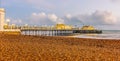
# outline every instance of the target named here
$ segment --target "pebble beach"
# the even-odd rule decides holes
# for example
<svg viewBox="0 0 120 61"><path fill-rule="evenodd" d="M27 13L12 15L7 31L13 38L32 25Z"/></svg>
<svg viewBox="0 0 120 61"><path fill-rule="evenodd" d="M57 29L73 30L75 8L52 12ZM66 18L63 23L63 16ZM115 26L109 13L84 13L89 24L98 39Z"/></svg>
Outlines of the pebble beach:
<svg viewBox="0 0 120 61"><path fill-rule="evenodd" d="M95 39L83 38L65 37L60 37L40 36L30 36L20 35L16 35L0 34L0 61L120 61L120 40L108 39Z"/></svg>

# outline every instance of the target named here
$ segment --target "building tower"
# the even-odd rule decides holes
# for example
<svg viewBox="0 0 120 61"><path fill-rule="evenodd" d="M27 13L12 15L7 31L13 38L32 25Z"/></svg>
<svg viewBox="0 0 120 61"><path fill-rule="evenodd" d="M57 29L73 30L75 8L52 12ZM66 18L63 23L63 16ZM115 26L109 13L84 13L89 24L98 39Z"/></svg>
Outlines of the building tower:
<svg viewBox="0 0 120 61"><path fill-rule="evenodd" d="M5 12L4 8L0 8L0 31L3 31L5 29L3 28L4 24L5 14Z"/></svg>

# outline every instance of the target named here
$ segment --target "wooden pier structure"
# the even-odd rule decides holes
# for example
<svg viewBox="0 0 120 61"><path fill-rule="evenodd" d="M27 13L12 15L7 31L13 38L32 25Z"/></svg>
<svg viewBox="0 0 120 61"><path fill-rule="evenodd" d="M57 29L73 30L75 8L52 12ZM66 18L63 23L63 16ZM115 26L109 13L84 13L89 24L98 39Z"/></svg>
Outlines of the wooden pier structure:
<svg viewBox="0 0 120 61"><path fill-rule="evenodd" d="M73 33L73 31L71 30L36 30L30 29L32 30L28 29L30 30L21 30L21 34L24 35L33 35L46 36L63 36L72 35Z"/></svg>
<svg viewBox="0 0 120 61"><path fill-rule="evenodd" d="M83 30L75 29L69 30L65 29L65 30L51 29L21 29L21 34L24 35L33 35L46 36L66 36L78 34L92 34L90 33L95 34L99 34L103 32L100 30Z"/></svg>
<svg viewBox="0 0 120 61"><path fill-rule="evenodd" d="M76 27L68 25L62 24L57 24L53 26L31 26L27 25L23 26L14 26L16 25L12 26L6 25L4 27L5 30L12 30L19 29L21 34L24 35L33 35L48 36L65 36L79 34L101 34L102 32L102 30L96 30L96 28L93 28L95 27L88 25L84 25L81 29L80 27Z"/></svg>

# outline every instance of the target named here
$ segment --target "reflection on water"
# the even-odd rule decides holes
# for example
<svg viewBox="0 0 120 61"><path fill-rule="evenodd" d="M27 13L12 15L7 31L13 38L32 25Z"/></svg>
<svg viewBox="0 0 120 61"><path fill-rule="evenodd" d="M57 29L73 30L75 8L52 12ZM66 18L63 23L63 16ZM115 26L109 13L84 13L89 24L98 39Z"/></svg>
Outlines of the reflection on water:
<svg viewBox="0 0 120 61"><path fill-rule="evenodd" d="M86 34L80 34L82 35L77 35L73 37L82 38L88 38L101 39L120 39L120 34L88 34L90 35Z"/></svg>
<svg viewBox="0 0 120 61"><path fill-rule="evenodd" d="M105 32L104 30L102 34L82 34L74 36L74 37L81 38L87 38L100 39L120 39L120 30L106 30Z"/></svg>

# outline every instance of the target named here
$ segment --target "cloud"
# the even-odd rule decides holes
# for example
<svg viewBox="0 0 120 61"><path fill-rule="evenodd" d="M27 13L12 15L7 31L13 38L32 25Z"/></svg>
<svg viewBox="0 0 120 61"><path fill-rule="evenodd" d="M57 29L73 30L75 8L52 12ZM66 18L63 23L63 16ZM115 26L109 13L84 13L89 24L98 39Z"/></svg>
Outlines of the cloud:
<svg viewBox="0 0 120 61"><path fill-rule="evenodd" d="M30 17L28 17L27 21L30 21L30 24L34 24L43 25L51 25L59 23L64 23L64 20L56 15L54 14L47 14L43 12L39 13L32 13Z"/></svg>
<svg viewBox="0 0 120 61"><path fill-rule="evenodd" d="M45 18L46 16L47 15L43 12L39 13L38 14L36 13L31 13L33 14L31 15L36 17L37 16L41 18Z"/></svg>
<svg viewBox="0 0 120 61"><path fill-rule="evenodd" d="M32 13L32 15L30 17L31 20L37 21L41 20L45 20L47 16L44 12L40 12L42 13Z"/></svg>
<svg viewBox="0 0 120 61"><path fill-rule="evenodd" d="M49 21L46 14L43 12L40 13L33 13L29 16L28 17L26 20L29 21L27 24L33 24L31 25L35 24L38 25L36 24L41 24L39 25L44 24L49 24L46 22L50 22Z"/></svg>
<svg viewBox="0 0 120 61"><path fill-rule="evenodd" d="M110 0L110 2L115 3L120 3L120 0Z"/></svg>
<svg viewBox="0 0 120 61"><path fill-rule="evenodd" d="M65 17L69 19L73 18L72 17L72 15L70 14L66 14Z"/></svg>
<svg viewBox="0 0 120 61"><path fill-rule="evenodd" d="M84 22L89 22L91 24L116 24L117 23L117 19L113 14L112 12L104 11L95 11L95 12L91 14L83 15L81 17Z"/></svg>
<svg viewBox="0 0 120 61"><path fill-rule="evenodd" d="M109 1L115 2L120 1L120 0L111 0Z"/></svg>
<svg viewBox="0 0 120 61"><path fill-rule="evenodd" d="M66 14L65 16L61 17L59 17L55 14L46 14L45 12L37 13L32 13L31 16L28 17L27 21L31 22L29 23L31 24L35 24L42 25L46 24L44 25L51 25L59 23L63 23L73 25L84 25L82 24L87 25L113 25L118 24L119 21L118 20L116 16L115 15L114 16L112 12L104 11L98 11L98 10L90 14L81 14L74 16L73 16L70 14Z"/></svg>
<svg viewBox="0 0 120 61"><path fill-rule="evenodd" d="M65 16L65 18L64 16L65 24L74 25L83 25L82 21L76 16L70 16L72 17L67 16L69 17Z"/></svg>
<svg viewBox="0 0 120 61"><path fill-rule="evenodd" d="M9 24L15 24L19 25L23 23L22 21L24 20L18 19L8 18L4 21L7 22L7 21L11 23Z"/></svg>
<svg viewBox="0 0 120 61"><path fill-rule="evenodd" d="M11 22L14 23L19 24L23 23L26 24L41 25L53 25L59 23L63 23L73 25L84 25L82 24L87 25L114 25L119 23L120 22L115 15L114 16L112 12L104 11L98 11L98 10L90 14L81 14L74 16L71 14L66 14L65 16L61 17L59 17L55 14L47 14L44 12L37 13L33 13L29 16L28 17L27 19L23 19L26 21L24 21L20 19L11 19Z"/></svg>
<svg viewBox="0 0 120 61"><path fill-rule="evenodd" d="M70 20L69 16L65 17L67 18L66 21L67 19L66 23L70 23L73 24L71 23L76 24L80 24L84 23L86 25L112 25L117 24L118 21L116 16L115 15L114 16L112 12L104 11L96 11L90 14L81 14L76 16L72 16Z"/></svg>
<svg viewBox="0 0 120 61"><path fill-rule="evenodd" d="M50 14L49 13L48 18L54 22L56 22L58 18L55 14Z"/></svg>
<svg viewBox="0 0 120 61"><path fill-rule="evenodd" d="M66 15L65 14L64 19L66 24L76 25L80 26L78 25L84 25L82 24L87 25L96 25L94 26L100 25L98 26L105 25L118 25L120 21L119 20L112 12L106 11L102 11L96 10L96 11L90 14L81 14L74 16L70 15L72 14Z"/></svg>
<svg viewBox="0 0 120 61"><path fill-rule="evenodd" d="M54 14L48 14L48 18L53 22L58 23L64 23L64 20L62 18L58 17Z"/></svg>
<svg viewBox="0 0 120 61"><path fill-rule="evenodd" d="M102 29L110 29L108 28L113 29L115 29L119 24L120 26L119 22L120 22L118 18L111 12L107 11L98 11L98 10L90 14L81 14L73 16L72 14L66 14L65 16L61 17L59 17L55 14L47 14L44 12L37 13L33 13L29 16L28 17L27 19L23 19L26 21L24 21L20 19L7 18L10 19L10 23L13 24L19 24L17 25L21 24L24 25L22 24L35 25L41 25L39 26L44 25L53 25L59 23L63 23L75 26L76 24L77 26L90 25L97 26L97 28ZM103 28L104 27L106 28Z"/></svg>

